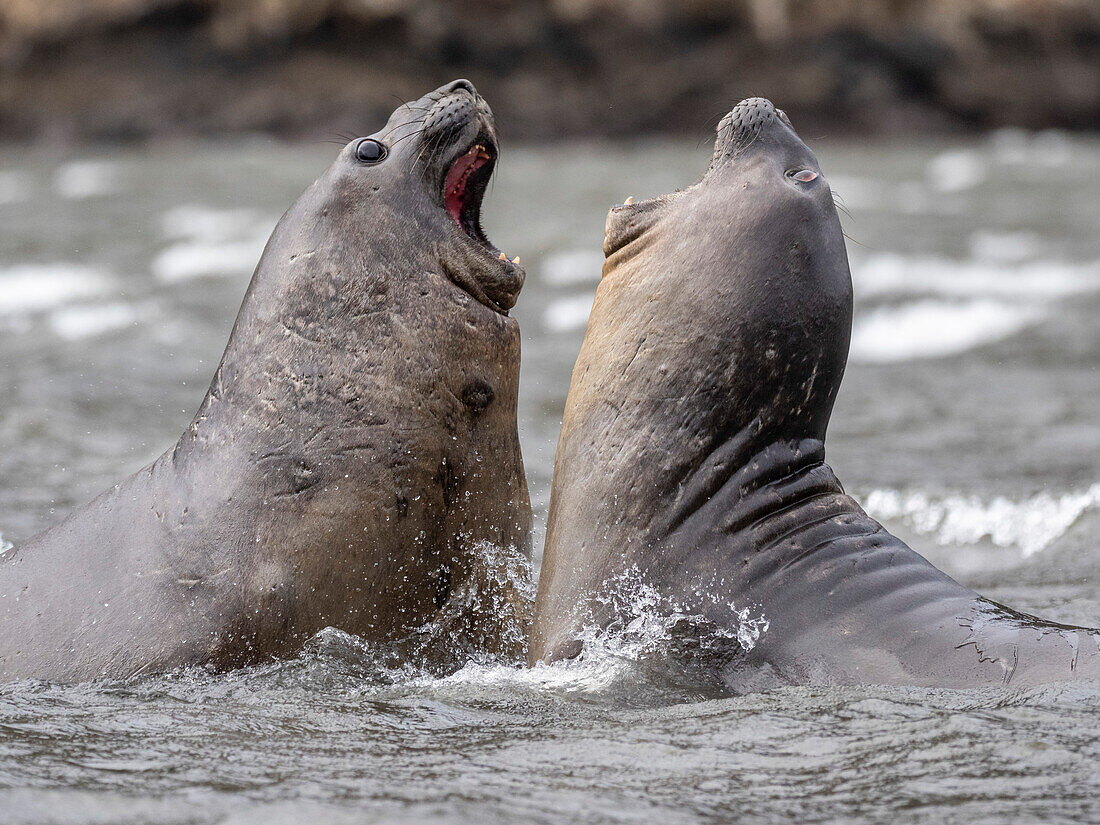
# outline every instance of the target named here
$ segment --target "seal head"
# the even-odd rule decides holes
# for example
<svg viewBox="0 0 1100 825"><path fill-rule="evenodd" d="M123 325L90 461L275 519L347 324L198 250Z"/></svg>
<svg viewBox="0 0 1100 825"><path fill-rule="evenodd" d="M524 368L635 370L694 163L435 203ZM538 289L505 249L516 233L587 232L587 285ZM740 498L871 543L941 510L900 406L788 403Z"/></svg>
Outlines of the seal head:
<svg viewBox="0 0 1100 825"><path fill-rule="evenodd" d="M757 417L768 432L823 438L846 360L851 328L852 290L843 236L829 186L814 155L793 130L786 115L761 97L740 102L719 124L712 162L701 180L692 187L653 199L612 208L605 233L605 279L634 282L643 276L642 267L630 261L644 250L647 280L659 291L661 324L674 318L683 324L683 335L698 335L703 342L721 342L723 358L708 373L711 384L700 384L698 370L677 370L664 379L670 392L718 394L722 430L739 429ZM652 261L663 256L670 264L657 270ZM639 346L660 346L649 338ZM696 363L707 364L701 352Z"/></svg>
<svg viewBox="0 0 1100 825"><path fill-rule="evenodd" d="M360 228L365 232L379 231L384 223L378 212L417 218L426 230L431 225L431 241L448 276L480 302L504 314L513 307L524 282L525 270L490 243L481 225L482 201L499 155L498 141L491 109L468 80L457 80L397 109L381 131L349 142L330 172L339 179L325 182L339 192L351 221L369 209L374 219Z"/></svg>

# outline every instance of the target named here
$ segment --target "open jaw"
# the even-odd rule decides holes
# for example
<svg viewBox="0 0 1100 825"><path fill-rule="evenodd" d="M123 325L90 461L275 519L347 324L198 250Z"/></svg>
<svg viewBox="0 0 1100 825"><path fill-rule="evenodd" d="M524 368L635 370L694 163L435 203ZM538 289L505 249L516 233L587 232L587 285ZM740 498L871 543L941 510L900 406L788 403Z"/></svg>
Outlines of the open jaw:
<svg viewBox="0 0 1100 825"><path fill-rule="evenodd" d="M496 257L500 254L487 238L481 225L481 207L485 191L492 174L496 159L496 148L491 140L479 137L469 149L452 163L446 175L443 186L444 205L447 212L462 231Z"/></svg>
<svg viewBox="0 0 1100 825"><path fill-rule="evenodd" d="M484 195L493 171L497 155L495 142L482 133L466 150L450 163L442 184L443 208L461 233L470 240L460 245L463 253L453 264L447 266L447 276L459 287L472 295L481 303L506 316L515 303L526 276L517 256L511 260L488 240L481 226L481 208Z"/></svg>

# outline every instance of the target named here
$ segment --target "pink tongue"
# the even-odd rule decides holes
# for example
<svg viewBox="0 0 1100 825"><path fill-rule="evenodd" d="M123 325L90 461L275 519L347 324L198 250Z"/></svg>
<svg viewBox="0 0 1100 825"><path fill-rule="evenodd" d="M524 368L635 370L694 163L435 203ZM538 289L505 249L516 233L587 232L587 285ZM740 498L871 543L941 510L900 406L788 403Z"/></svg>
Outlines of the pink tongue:
<svg viewBox="0 0 1100 825"><path fill-rule="evenodd" d="M478 157L480 148L475 146L454 162L446 177L444 187L445 207L457 224L461 225L461 212L465 199L467 177L486 161Z"/></svg>

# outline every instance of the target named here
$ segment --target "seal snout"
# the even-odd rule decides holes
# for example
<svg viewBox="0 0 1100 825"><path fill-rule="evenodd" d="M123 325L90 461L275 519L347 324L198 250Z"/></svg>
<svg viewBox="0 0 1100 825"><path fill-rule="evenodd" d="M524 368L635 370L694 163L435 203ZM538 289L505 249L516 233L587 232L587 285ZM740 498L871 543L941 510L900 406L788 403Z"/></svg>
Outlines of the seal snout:
<svg viewBox="0 0 1100 825"><path fill-rule="evenodd" d="M489 240L481 224L482 203L499 153L493 116L488 105L468 80L459 79L441 87L422 100L425 114L419 152L425 153L429 179L437 186L432 198L442 209L453 228L449 236L456 242L456 250L444 265L449 277L481 302L504 314L514 305L524 280L519 258L506 255Z"/></svg>
<svg viewBox="0 0 1100 825"><path fill-rule="evenodd" d="M724 117L717 128L717 137L714 158L736 154L749 146L770 129L783 126L793 131L790 121L785 112L775 107L770 100L760 97L754 97L743 100Z"/></svg>

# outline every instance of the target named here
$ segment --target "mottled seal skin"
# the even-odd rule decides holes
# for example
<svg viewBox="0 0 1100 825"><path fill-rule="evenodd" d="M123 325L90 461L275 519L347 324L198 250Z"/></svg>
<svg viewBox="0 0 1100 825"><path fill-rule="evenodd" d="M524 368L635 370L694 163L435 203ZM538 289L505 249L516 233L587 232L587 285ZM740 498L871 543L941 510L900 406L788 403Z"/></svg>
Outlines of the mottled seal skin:
<svg viewBox="0 0 1100 825"><path fill-rule="evenodd" d="M329 169L293 204L277 225L254 274L218 370L195 419L172 450L0 561L0 677L69 680L115 677L191 665L239 666L295 652L309 636L331 625L370 641L392 641L444 616L454 635L443 642L448 655L512 644L499 615L477 614L477 588L505 578L492 559L529 551L530 510L516 426L520 338L516 322L508 316L524 280L522 268L500 257L480 230L478 209L498 150L491 111L469 82L458 80L396 110L382 131L347 145ZM503 598L520 614L524 608L507 592Z"/></svg>
<svg viewBox="0 0 1100 825"><path fill-rule="evenodd" d="M529 653L531 663L578 655L578 631L622 627L630 617L630 596L613 593L622 583L640 580L660 597L660 609L680 614L670 638L693 633L731 640L725 649L711 645L710 678L733 692L790 684L898 684L951 687L1037 683L1100 674L1099 631L1050 624L991 603L944 574L865 514L825 463L824 438L849 351L853 292L842 232L832 197L813 154L798 138L785 115L761 98L740 103L720 124L712 164L698 184L674 194L614 208L608 217L603 274L572 379L557 451L546 542ZM745 619L763 616L769 627L758 639L734 633Z"/></svg>

